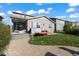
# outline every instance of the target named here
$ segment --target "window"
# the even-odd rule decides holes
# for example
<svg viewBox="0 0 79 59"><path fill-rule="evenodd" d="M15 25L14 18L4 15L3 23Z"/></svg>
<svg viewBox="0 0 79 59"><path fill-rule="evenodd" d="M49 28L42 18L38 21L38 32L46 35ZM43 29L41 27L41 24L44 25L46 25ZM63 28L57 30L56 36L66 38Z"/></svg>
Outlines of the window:
<svg viewBox="0 0 79 59"><path fill-rule="evenodd" d="M37 23L37 28L40 28L40 23Z"/></svg>
<svg viewBox="0 0 79 59"><path fill-rule="evenodd" d="M44 27L44 24L43 25Z"/></svg>
<svg viewBox="0 0 79 59"><path fill-rule="evenodd" d="M52 28L52 26L53 25L49 24L49 28Z"/></svg>

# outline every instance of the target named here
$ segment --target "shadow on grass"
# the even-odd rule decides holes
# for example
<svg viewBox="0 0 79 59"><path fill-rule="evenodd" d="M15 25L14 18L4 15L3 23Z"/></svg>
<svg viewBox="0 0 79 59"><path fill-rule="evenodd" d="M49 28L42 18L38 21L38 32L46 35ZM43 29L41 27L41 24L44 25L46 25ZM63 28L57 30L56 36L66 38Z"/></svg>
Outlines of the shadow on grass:
<svg viewBox="0 0 79 59"><path fill-rule="evenodd" d="M64 33L61 34L66 34L70 35L79 36L79 34L67 33L62 32Z"/></svg>
<svg viewBox="0 0 79 59"><path fill-rule="evenodd" d="M4 54L0 54L0 56L7 56Z"/></svg>
<svg viewBox="0 0 79 59"><path fill-rule="evenodd" d="M59 48L69 52L70 53L74 56L79 56L79 51L75 51L64 47L59 47Z"/></svg>
<svg viewBox="0 0 79 59"><path fill-rule="evenodd" d="M48 52L44 55L47 56L58 56L54 54L53 54L49 52Z"/></svg>

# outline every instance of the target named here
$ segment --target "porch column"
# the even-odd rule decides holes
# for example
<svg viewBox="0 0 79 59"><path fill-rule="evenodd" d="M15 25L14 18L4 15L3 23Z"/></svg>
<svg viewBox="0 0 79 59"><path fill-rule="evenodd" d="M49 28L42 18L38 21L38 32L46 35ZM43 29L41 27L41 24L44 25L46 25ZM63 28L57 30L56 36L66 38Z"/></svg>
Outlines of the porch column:
<svg viewBox="0 0 79 59"><path fill-rule="evenodd" d="M12 34L13 30L13 21L12 20L14 19L10 18L10 31Z"/></svg>

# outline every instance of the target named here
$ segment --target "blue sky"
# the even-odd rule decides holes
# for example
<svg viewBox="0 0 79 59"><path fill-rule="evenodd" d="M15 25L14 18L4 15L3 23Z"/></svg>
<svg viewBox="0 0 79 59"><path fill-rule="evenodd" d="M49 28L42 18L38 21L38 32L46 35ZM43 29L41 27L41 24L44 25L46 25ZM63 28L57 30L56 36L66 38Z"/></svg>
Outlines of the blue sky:
<svg viewBox="0 0 79 59"><path fill-rule="evenodd" d="M8 3L4 3L0 4L0 15L4 17L3 22L6 24L10 24L11 22L8 16L13 13L10 12L15 11L21 13L23 13L35 16L40 16L45 15L45 16L58 18L71 21L79 21L79 4L77 3L10 3L12 4Z"/></svg>

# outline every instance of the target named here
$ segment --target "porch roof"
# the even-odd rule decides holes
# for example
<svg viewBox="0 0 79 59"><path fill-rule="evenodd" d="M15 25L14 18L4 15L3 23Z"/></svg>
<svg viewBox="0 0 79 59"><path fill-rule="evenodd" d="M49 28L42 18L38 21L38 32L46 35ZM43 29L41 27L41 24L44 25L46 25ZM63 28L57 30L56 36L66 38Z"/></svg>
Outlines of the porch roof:
<svg viewBox="0 0 79 59"><path fill-rule="evenodd" d="M10 18L15 19L22 19L20 20L24 19L22 20L28 20L25 18L14 16L10 16Z"/></svg>
<svg viewBox="0 0 79 59"><path fill-rule="evenodd" d="M35 17L35 16L30 15L21 13L15 12L13 10L13 14L17 14L26 16Z"/></svg>
<svg viewBox="0 0 79 59"><path fill-rule="evenodd" d="M12 18L12 22L24 22L28 19L23 18L13 17L9 17Z"/></svg>

